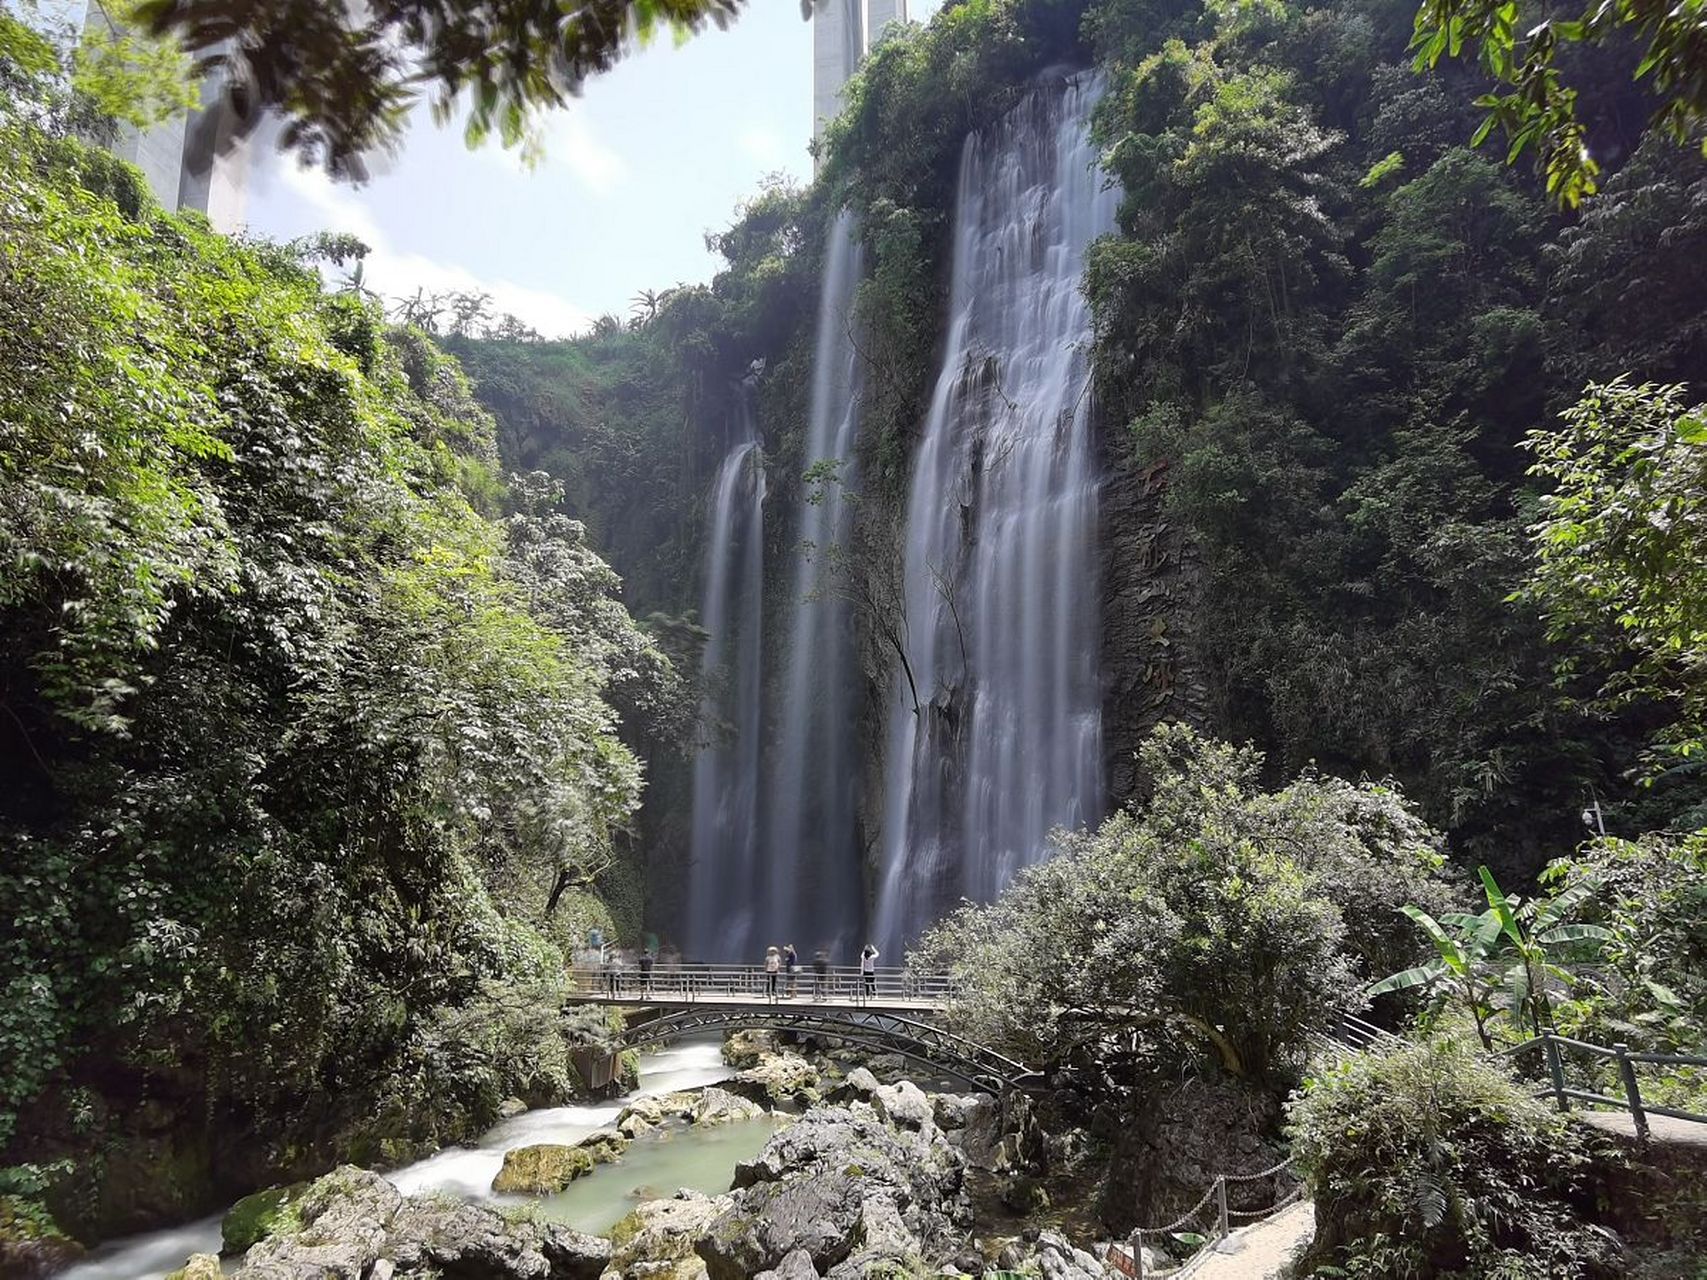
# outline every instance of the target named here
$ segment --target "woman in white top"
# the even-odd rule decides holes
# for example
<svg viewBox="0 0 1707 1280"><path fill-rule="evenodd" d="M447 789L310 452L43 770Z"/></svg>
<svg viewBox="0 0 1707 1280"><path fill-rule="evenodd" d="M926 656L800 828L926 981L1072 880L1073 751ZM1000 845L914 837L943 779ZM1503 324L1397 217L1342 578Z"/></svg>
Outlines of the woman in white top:
<svg viewBox="0 0 1707 1280"><path fill-rule="evenodd" d="M778 997L778 977L781 966L781 957L778 948L772 944L767 950L765 958L765 968L768 999L774 1000Z"/></svg>
<svg viewBox="0 0 1707 1280"><path fill-rule="evenodd" d="M876 984L875 963L881 952L872 944L868 943L862 950L860 956L860 968L866 996L869 998L875 996Z"/></svg>

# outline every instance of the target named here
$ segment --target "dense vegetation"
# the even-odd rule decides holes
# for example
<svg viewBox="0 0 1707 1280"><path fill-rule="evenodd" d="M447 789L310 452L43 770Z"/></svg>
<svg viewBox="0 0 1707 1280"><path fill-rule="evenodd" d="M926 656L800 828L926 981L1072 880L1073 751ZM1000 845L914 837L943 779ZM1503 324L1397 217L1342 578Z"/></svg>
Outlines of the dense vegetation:
<svg viewBox="0 0 1707 1280"><path fill-rule="evenodd" d="M45 1188L64 1225L95 1233L193 1214L253 1184L340 1158L393 1159L489 1123L504 1097L561 1098L579 1089L567 1052L592 1034L561 1016L565 942L608 916L590 890L611 868L642 782L636 757L618 735L618 708L639 733L679 726L681 691L668 662L613 597L618 581L556 504L553 481L502 474L492 425L455 363L419 333L389 329L373 304L330 293L287 249L235 243L153 206L137 173L65 135L65 118L43 97L0 121L0 370L0 840L7 852L0 874L0 1149L35 1168L11 1170L0 1190Z"/></svg>

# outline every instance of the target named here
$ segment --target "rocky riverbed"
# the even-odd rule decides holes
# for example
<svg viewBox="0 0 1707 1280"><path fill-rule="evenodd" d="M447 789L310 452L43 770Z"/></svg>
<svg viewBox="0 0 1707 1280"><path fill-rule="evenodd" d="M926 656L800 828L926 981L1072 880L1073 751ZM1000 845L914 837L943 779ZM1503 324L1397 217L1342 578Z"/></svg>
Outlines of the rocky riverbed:
<svg viewBox="0 0 1707 1280"><path fill-rule="evenodd" d="M509 1150L493 1182L494 1191L545 1197L536 1203L480 1202L441 1193L407 1195L379 1174L346 1166L293 1193L281 1210L267 1215L254 1244L255 1214L239 1214L246 1251L234 1273L238 1280L382 1280L431 1276L454 1280L744 1280L966 1275L1019 1267L1052 1280L1091 1280L1106 1274L1096 1253L1025 1217L1049 1199L1029 1200L1046 1143L1026 1104L977 1094L931 1093L899 1075L900 1063L877 1062L888 1083L866 1068L737 1041L729 1055L738 1072L718 1084L642 1097L623 1109L611 1127L574 1143L534 1144ZM654 1143L670 1132L748 1123L760 1117L777 1126L757 1154L735 1164L727 1192L708 1194L686 1189L645 1201L601 1236L550 1219L551 1195L580 1178L617 1176L633 1142ZM219 1260L200 1254L183 1273L184 1280L213 1280Z"/></svg>

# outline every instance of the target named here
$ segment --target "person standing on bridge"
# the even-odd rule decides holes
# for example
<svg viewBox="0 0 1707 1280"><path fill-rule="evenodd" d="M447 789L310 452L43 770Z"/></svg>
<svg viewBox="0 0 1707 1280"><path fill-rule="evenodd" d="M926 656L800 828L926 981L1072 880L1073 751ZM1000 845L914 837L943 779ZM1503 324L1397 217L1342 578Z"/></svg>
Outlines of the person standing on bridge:
<svg viewBox="0 0 1707 1280"><path fill-rule="evenodd" d="M640 959L641 987L642 994L649 996L652 994L652 982L656 956L651 949L643 949Z"/></svg>
<svg viewBox="0 0 1707 1280"><path fill-rule="evenodd" d="M772 944L767 950L765 958L765 968L767 991L768 998L773 1001L777 999L778 989L778 977L781 966L781 958L778 948Z"/></svg>
<svg viewBox="0 0 1707 1280"><path fill-rule="evenodd" d="M815 953L813 960L814 972L814 998L821 998L829 994L829 979L830 955L827 948L821 946Z"/></svg>
<svg viewBox="0 0 1707 1280"><path fill-rule="evenodd" d="M860 956L860 970L866 998L873 998L876 993L876 961L881 954L874 945L868 942L862 950Z"/></svg>
<svg viewBox="0 0 1707 1280"><path fill-rule="evenodd" d="M787 998L793 999L797 997L798 991L798 983L799 961L797 950L793 944L786 944L782 953L783 965L787 975Z"/></svg>

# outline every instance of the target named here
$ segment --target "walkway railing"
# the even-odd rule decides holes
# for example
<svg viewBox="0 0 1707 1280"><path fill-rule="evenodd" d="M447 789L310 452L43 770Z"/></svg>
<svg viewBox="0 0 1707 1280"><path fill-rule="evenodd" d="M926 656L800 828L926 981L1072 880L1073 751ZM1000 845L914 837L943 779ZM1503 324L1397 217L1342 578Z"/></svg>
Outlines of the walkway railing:
<svg viewBox="0 0 1707 1280"><path fill-rule="evenodd" d="M1135 1229L1128 1238L1128 1244L1111 1246L1106 1261L1113 1271L1142 1280L1185 1280L1235 1228L1266 1218L1300 1201L1306 1188L1301 1180L1272 1204L1252 1210L1230 1208L1228 1186L1262 1181L1292 1170L1291 1157L1265 1170L1248 1174L1218 1175L1199 1201L1181 1216L1165 1226ZM1186 1227L1202 1226L1203 1232L1192 1231L1191 1236L1201 1236L1189 1256L1167 1269L1146 1271L1144 1261L1145 1236L1157 1241L1181 1235Z"/></svg>
<svg viewBox="0 0 1707 1280"><path fill-rule="evenodd" d="M591 1000L672 1003L697 1003L735 1000L771 1003L830 1003L855 1007L901 1004L936 1007L952 997L952 982L947 974L922 973L900 967L881 967L867 974L855 966L831 966L821 972L807 964L794 973L768 974L762 965L726 966L695 964L656 965L649 974L635 966L599 967L581 965L570 971L574 995Z"/></svg>
<svg viewBox="0 0 1707 1280"><path fill-rule="evenodd" d="M1707 1056L1647 1053L1632 1050L1622 1042L1609 1047L1565 1037L1549 1031L1498 1053L1496 1057L1515 1058L1540 1045L1550 1083L1533 1095L1539 1098L1552 1098L1561 1112L1569 1112L1573 1101L1628 1110L1631 1115L1638 1140L1646 1143L1649 1135L1648 1114L1654 1114L1707 1125L1707 1115L1662 1105L1643 1099L1636 1066L1645 1064L1707 1067ZM1616 1062L1624 1096L1618 1097L1568 1086L1565 1074L1564 1049Z"/></svg>

